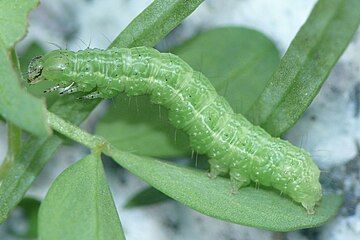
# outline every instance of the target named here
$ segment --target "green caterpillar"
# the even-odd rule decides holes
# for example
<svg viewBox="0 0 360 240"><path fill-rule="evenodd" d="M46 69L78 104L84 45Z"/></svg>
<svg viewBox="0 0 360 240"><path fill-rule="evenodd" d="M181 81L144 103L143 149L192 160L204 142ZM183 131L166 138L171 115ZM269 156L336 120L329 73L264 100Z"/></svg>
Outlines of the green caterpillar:
<svg viewBox="0 0 360 240"><path fill-rule="evenodd" d="M229 173L233 190L237 190L247 185L252 181L265 186L271 186L290 196L293 200L302 204L309 214L313 214L316 202L320 201L322 195L319 180L320 171L313 162L309 153L292 145L288 142L271 136L262 128L253 125L240 114L236 114L225 99L217 94L215 89L204 75L195 71L185 62L178 57L168 53L160 53L155 49L143 47L130 48L115 48L108 50L91 49L75 52L64 50L57 50L33 59L28 67L28 83L33 84L43 80L53 81L56 85L45 92L58 91L62 94L81 92L88 93L81 98L111 98L124 91L129 96L149 94L153 103L165 106L169 111L169 120L174 127L184 130L189 136L191 145L194 150L209 157L210 169L209 177L215 177L220 174Z"/></svg>

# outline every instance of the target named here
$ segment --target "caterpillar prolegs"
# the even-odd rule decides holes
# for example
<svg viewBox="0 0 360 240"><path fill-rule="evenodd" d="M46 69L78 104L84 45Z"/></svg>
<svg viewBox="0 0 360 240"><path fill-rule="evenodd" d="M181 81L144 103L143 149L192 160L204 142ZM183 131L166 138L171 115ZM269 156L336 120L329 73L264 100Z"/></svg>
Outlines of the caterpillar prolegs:
<svg viewBox="0 0 360 240"><path fill-rule="evenodd" d="M292 145L288 141L271 137L264 129L253 125L241 115L234 113L227 101L222 97L218 95L214 87L202 73L195 71L185 62L178 57L169 53L160 53L155 49L143 47L135 48L115 48L107 50L89 49L76 52L65 50L57 50L33 59L28 68L28 83L33 84L43 80L53 81L56 85L47 91L58 91L62 94L81 92L88 93L81 98L112 98L122 91L131 96L149 94L153 103L165 106L169 112L169 120L173 126L184 131L188 134L192 149L209 157L210 167L210 176L215 177L220 174L229 173L233 189L237 190L247 185L252 181L259 184L276 188L304 206L309 214L313 214L315 205L321 198L321 186L319 182L320 171L313 162L309 153Z"/></svg>

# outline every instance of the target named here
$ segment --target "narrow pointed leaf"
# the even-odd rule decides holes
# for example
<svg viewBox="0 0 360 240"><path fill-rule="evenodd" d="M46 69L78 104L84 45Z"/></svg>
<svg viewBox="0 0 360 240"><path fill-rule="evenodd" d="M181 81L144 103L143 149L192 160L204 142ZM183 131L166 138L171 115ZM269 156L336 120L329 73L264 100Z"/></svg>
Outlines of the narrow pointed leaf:
<svg viewBox="0 0 360 240"><path fill-rule="evenodd" d="M204 0L154 0L140 15L136 17L122 33L111 43L110 47L118 47L153 46L156 44L180 23L184 19L192 13Z"/></svg>
<svg viewBox="0 0 360 240"><path fill-rule="evenodd" d="M308 19L297 34L265 89L247 114L248 119L253 119L256 124L260 125L274 136L279 136L296 123L296 122L306 110L320 89L330 72L332 68L339 58L352 38L359 26L360 20L360 0L319 0Z"/></svg>
<svg viewBox="0 0 360 240"><path fill-rule="evenodd" d="M289 231L318 226L323 224L336 215L338 207L342 204L342 197L333 195L323 196L322 200L314 215L309 215L303 207L285 196L281 196L279 192L268 189L249 187L241 189L238 194L233 195L230 191L231 187L229 179L221 178L213 179L209 179L206 172L177 166L163 161L132 155L127 153L121 152L114 148L110 148L108 154L117 162L122 166L157 189L174 199L185 205L206 215L239 224L275 231Z"/></svg>

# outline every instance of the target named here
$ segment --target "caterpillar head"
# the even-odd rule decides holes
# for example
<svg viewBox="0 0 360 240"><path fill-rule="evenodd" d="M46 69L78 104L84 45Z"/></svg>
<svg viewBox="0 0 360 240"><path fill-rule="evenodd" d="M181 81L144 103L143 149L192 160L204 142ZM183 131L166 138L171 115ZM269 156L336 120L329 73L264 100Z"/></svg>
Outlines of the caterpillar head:
<svg viewBox="0 0 360 240"><path fill-rule="evenodd" d="M33 58L30 63L28 67L28 75L27 79L29 84L35 84L41 81L46 80L55 81L60 84L62 81L65 86L68 83L64 81L64 73L69 67L70 61L69 57L72 52L65 50L56 50L46 54L43 56L38 56Z"/></svg>
<svg viewBox="0 0 360 240"><path fill-rule="evenodd" d="M29 84L35 84L43 80L42 72L43 70L43 65L42 56L35 56L31 61L28 67L28 75L27 79Z"/></svg>

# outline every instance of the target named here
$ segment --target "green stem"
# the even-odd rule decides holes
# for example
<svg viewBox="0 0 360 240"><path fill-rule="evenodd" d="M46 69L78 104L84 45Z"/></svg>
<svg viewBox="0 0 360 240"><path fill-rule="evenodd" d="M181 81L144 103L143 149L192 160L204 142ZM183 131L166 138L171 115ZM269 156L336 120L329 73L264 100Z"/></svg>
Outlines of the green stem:
<svg viewBox="0 0 360 240"><path fill-rule="evenodd" d="M15 160L18 154L20 153L22 145L22 130L12 123L8 121L7 124L8 140L7 154L4 160L4 161L0 167L0 181L4 176L11 165ZM15 47L10 50L10 57L13 68L16 69L19 77L20 79L20 67L16 53Z"/></svg>
<svg viewBox="0 0 360 240"><path fill-rule="evenodd" d="M0 180L2 179L11 165L15 160L17 156L20 152L21 151L22 139L22 130L12 123L8 122L7 125L8 137L8 141L7 154L3 163L0 167Z"/></svg>
<svg viewBox="0 0 360 240"><path fill-rule="evenodd" d="M22 130L15 125L9 122L7 125L8 131L8 151L7 155L10 159L15 160L15 159L20 152L21 151L22 139Z"/></svg>
<svg viewBox="0 0 360 240"><path fill-rule="evenodd" d="M47 114L48 118L48 122L51 128L56 131L71 139L80 143L94 151L98 151L100 150L104 152L108 152L107 151L110 147L110 145L106 140L101 137L89 134L80 128L61 118L54 114L55 113L48 112Z"/></svg>

